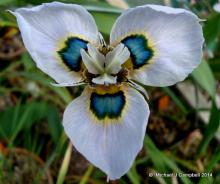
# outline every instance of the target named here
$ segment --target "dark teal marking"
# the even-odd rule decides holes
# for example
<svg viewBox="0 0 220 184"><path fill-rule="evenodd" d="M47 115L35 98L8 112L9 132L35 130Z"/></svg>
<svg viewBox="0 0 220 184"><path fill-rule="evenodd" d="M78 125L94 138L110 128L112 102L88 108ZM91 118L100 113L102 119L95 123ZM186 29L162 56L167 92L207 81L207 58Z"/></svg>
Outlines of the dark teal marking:
<svg viewBox="0 0 220 184"><path fill-rule="evenodd" d="M103 119L106 117L112 119L120 117L120 116L125 105L125 97L123 92L121 91L118 92L113 94L106 93L108 94L101 95L94 92L92 94L90 100L90 108L95 115L98 119Z"/></svg>
<svg viewBox="0 0 220 184"><path fill-rule="evenodd" d="M122 40L122 43L127 47L130 52L131 58L133 64L133 68L136 69L137 69L148 63L148 61L152 58L153 54L153 50L148 46L148 42L146 38L142 35L131 35Z"/></svg>
<svg viewBox="0 0 220 184"><path fill-rule="evenodd" d="M65 47L59 51L58 52L62 60L67 66L70 70L77 72L81 70L81 62L82 60L80 52L81 49L87 49L87 44L88 42L79 38L75 37L69 37L65 42L66 47Z"/></svg>

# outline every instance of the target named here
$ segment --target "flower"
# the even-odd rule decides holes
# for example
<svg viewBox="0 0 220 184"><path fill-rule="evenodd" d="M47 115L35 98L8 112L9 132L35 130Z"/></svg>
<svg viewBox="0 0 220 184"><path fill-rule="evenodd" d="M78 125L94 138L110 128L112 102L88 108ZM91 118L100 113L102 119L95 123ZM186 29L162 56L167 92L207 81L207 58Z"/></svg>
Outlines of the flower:
<svg viewBox="0 0 220 184"><path fill-rule="evenodd" d="M39 68L57 81L57 86L73 86L85 84L85 88L81 95L70 103L65 110L63 118L63 125L66 133L77 150L81 153L93 164L106 173L110 180L118 179L128 171L142 146L150 111L146 99L147 93L138 83L151 86L169 86L185 79L201 62L203 39L202 29L197 16L187 10L155 5L147 5L129 9L123 12L116 21L111 31L109 44L107 45L98 30L93 17L82 7L77 5L54 2L31 8L21 8L12 13L16 16L17 20L25 46Z"/></svg>
<svg viewBox="0 0 220 184"><path fill-rule="evenodd" d="M220 2L216 3L213 7L213 8L216 12L220 12Z"/></svg>

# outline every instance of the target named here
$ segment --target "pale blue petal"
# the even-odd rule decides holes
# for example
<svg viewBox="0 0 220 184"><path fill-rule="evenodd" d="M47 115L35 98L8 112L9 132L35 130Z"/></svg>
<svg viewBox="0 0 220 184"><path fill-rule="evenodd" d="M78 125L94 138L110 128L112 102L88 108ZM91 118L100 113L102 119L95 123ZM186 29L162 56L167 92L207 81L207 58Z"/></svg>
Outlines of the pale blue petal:
<svg viewBox="0 0 220 184"><path fill-rule="evenodd" d="M130 72L130 78L147 85L154 86L169 86L183 80L201 63L202 55L202 49L204 40L202 31L202 27L199 22L200 20L196 15L186 10L156 5L147 5L129 9L122 13L116 21L112 29L110 37L110 44L114 46L122 42L129 49L133 66L133 71Z"/></svg>
<svg viewBox="0 0 220 184"><path fill-rule="evenodd" d="M95 44L99 43L99 35L97 27L93 18L83 7L76 5L65 4L57 2L47 3L31 8L20 8L12 12L16 17L23 41L26 48L39 68L50 76L55 79L57 83L62 83L77 82L81 80L81 75L79 74L81 63L80 48L86 48L87 42L90 42Z"/></svg>
<svg viewBox="0 0 220 184"><path fill-rule="evenodd" d="M69 104L64 113L63 123L65 131L75 147L81 153L93 164L102 170L111 181L119 178L129 170L135 158L143 146L143 142L149 115L149 110L148 105L143 96L133 88L127 87L123 88L119 87L119 90L113 94L109 94L112 90L108 90L105 95L100 95L95 91L88 88L85 89L82 95ZM92 109L90 108L92 103Z"/></svg>

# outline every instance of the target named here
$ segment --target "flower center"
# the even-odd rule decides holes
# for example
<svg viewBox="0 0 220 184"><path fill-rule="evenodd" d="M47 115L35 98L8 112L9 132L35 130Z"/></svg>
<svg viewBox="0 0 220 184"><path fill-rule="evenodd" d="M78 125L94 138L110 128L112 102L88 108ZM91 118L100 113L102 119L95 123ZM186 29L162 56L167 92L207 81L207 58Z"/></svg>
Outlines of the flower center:
<svg viewBox="0 0 220 184"><path fill-rule="evenodd" d="M124 79L128 73L125 68L124 70L121 65L127 61L129 59L130 53L127 48L123 44L119 44L118 46L113 49L111 49L105 46L98 50L97 48L90 44L87 44L87 51L83 49L81 49L81 54L83 62L87 70L84 75L86 80L89 82L96 84L104 85L115 84L124 80Z"/></svg>

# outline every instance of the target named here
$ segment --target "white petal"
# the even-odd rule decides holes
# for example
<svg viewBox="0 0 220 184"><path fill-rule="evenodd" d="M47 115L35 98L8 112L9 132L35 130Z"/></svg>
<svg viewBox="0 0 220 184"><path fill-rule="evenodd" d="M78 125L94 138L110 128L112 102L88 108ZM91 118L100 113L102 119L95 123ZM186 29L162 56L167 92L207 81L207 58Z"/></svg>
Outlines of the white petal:
<svg viewBox="0 0 220 184"><path fill-rule="evenodd" d="M89 88L85 89L82 95L69 104L64 113L63 123L65 131L75 147L81 153L93 164L105 172L110 180L118 179L128 171L138 153L141 149L143 145L143 141L146 129L149 113L148 105L141 94L132 88L128 87L115 87L119 89L125 97L125 104L118 118L113 118L97 119L96 115L91 110L91 102L93 101L94 93L97 95L99 90L91 92ZM121 104L111 99L107 102L111 104L106 105L104 98L96 101L96 107L103 113L105 110L113 112L114 108ZM103 95L111 95L110 92L112 87L109 86L110 89ZM119 95L116 91L113 95Z"/></svg>
<svg viewBox="0 0 220 184"><path fill-rule="evenodd" d="M125 11L116 21L111 32L110 41L112 45L118 44L119 43L133 35L140 35L144 37L147 42L148 50L152 55L152 57L148 58L142 66L135 68L131 76L134 79L144 84L152 86L166 86L175 84L175 83L183 80L200 64L202 56L202 48L204 40L201 26L198 17L189 11L182 9L176 9L168 7L155 5L146 5ZM143 50L143 48L136 48L136 45L131 45L134 49L136 54L140 58L143 56L137 52ZM130 51L132 56L133 53Z"/></svg>
<svg viewBox="0 0 220 184"><path fill-rule="evenodd" d="M101 61L96 59L98 55L94 53L91 53L94 51L95 52L97 53L98 52L95 48L88 44L88 48L90 48L89 53L89 54L83 49L81 50L81 54L83 62L88 70L90 72L88 73L97 74L102 74L104 71L104 55L102 59L100 56ZM91 47L92 48L95 50L92 51ZM103 66L100 64L103 63Z"/></svg>
<svg viewBox="0 0 220 184"><path fill-rule="evenodd" d="M88 44L88 51L89 55L93 58L93 61L97 63L97 66L98 64L101 68L105 68L104 67L105 56L101 53L99 51L96 47L90 44Z"/></svg>
<svg viewBox="0 0 220 184"><path fill-rule="evenodd" d="M112 76L105 73L97 77L92 79L92 82L96 84L107 84L105 85L112 84L116 84L117 82L117 76Z"/></svg>
<svg viewBox="0 0 220 184"><path fill-rule="evenodd" d="M117 74L121 69L121 65L126 61L127 61L130 55L130 53L127 48L123 44L119 44L118 46L111 51L107 53L106 58L105 65L106 63L106 72L109 74Z"/></svg>
<svg viewBox="0 0 220 184"><path fill-rule="evenodd" d="M216 3L213 8L215 8L213 9L217 12L220 12L220 3Z"/></svg>
<svg viewBox="0 0 220 184"><path fill-rule="evenodd" d="M82 7L78 5L65 4L57 2L52 3L47 3L31 8L21 8L12 13L16 16L25 46L32 57L37 64L38 67L53 78L59 83L63 83L75 81L79 81L81 78L77 72L71 71L69 69L62 60L57 52L64 47L63 46L69 37L74 37L93 43L99 43L98 35L98 31L94 20L90 14Z"/></svg>

